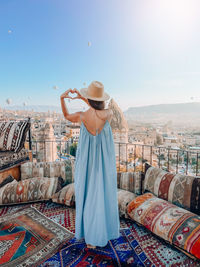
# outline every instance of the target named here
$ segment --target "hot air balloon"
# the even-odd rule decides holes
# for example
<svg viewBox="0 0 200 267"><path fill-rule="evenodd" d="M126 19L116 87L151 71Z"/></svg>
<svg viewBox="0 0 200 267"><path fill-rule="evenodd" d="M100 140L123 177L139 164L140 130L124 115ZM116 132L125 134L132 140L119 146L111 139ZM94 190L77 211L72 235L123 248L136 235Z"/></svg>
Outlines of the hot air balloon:
<svg viewBox="0 0 200 267"><path fill-rule="evenodd" d="M11 34L13 32L10 30L8 30L8 33Z"/></svg>
<svg viewBox="0 0 200 267"><path fill-rule="evenodd" d="M88 43L88 47L90 47L92 45L90 41Z"/></svg>
<svg viewBox="0 0 200 267"><path fill-rule="evenodd" d="M10 105L12 101L9 97L7 100L6 98L6 102L9 106Z"/></svg>
<svg viewBox="0 0 200 267"><path fill-rule="evenodd" d="M53 86L54 91L55 90L58 90L58 86Z"/></svg>

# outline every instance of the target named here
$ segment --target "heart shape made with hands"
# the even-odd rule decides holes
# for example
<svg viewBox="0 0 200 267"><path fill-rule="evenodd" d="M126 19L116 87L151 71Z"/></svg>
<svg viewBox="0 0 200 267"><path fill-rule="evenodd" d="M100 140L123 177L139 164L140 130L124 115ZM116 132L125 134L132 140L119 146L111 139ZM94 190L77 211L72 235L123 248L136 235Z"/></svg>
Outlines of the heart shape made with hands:
<svg viewBox="0 0 200 267"><path fill-rule="evenodd" d="M78 95L77 92L74 91L76 90L70 90L69 94L68 92L68 97L71 99L76 99L80 97Z"/></svg>

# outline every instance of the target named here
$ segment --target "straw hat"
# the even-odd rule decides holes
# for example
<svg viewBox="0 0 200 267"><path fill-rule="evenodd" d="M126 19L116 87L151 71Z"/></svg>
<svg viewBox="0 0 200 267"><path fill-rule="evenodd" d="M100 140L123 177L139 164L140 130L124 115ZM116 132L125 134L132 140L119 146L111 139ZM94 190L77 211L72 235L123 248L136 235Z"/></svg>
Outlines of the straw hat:
<svg viewBox="0 0 200 267"><path fill-rule="evenodd" d="M94 81L86 88L84 88L80 89L80 94L84 97L92 100L99 101L104 101L109 99L111 97L105 92L104 91L104 86L101 82L95 81Z"/></svg>

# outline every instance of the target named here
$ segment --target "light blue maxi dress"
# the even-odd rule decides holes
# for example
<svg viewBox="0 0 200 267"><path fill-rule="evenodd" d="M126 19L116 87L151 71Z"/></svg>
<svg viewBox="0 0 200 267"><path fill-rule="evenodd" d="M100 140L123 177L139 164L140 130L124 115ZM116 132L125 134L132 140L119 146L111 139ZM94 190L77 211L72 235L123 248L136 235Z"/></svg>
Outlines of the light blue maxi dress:
<svg viewBox="0 0 200 267"><path fill-rule="evenodd" d="M95 136L89 132L83 122L81 122L79 139L77 148L75 164L74 182L75 188L76 211L75 222L75 237L78 239L84 238L86 243L91 245L103 247L107 245L108 241L120 237L120 231L119 233L120 226L117 193L117 178L116 163L114 142L111 127L109 122L107 119L100 133L97 132Z"/></svg>

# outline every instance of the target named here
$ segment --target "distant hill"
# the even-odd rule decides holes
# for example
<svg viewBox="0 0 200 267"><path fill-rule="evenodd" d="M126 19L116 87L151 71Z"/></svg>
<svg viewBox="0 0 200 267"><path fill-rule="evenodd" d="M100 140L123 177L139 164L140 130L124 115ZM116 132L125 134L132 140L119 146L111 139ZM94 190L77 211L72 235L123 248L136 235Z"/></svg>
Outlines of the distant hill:
<svg viewBox="0 0 200 267"><path fill-rule="evenodd" d="M183 124L187 123L195 125L199 125L200 121L200 102L194 102L192 103L187 103L167 104L151 105L147 106L137 107L131 107L127 109L124 113L126 119L129 120L133 121L154 122L166 122L170 120L174 123L179 124Z"/></svg>
<svg viewBox="0 0 200 267"><path fill-rule="evenodd" d="M200 102L194 102L190 103L165 104L136 107L131 107L124 111L125 118L130 122L158 123L162 122L160 123L171 121L176 125L180 125L187 124L188 126L195 125L200 126ZM48 112L48 111L60 113L62 112L60 106L44 105L12 106L13 105L4 107L5 109L14 110L32 110L36 112ZM69 108L69 112L75 112L81 109L79 108L77 109L73 108Z"/></svg>

